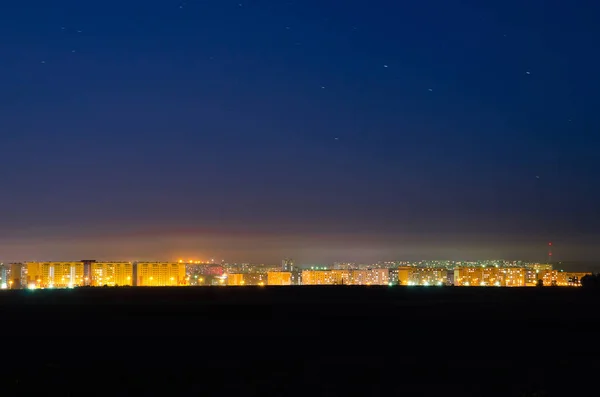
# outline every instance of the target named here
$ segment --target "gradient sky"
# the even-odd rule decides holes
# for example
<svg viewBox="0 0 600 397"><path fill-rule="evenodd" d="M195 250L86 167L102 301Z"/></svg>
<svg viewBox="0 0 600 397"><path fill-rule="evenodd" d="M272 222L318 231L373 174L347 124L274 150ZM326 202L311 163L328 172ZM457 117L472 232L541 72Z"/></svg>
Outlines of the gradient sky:
<svg viewBox="0 0 600 397"><path fill-rule="evenodd" d="M174 259L180 256L270 262L291 255L301 262L433 258L466 259L502 258L545 259L545 242L554 240L557 260L600 259L597 247L600 224L600 167L597 153L600 142L599 77L600 3L592 1L553 2L538 0L469 1L241 0L157 1L31 0L6 2L0 6L0 182L0 261L40 259Z"/></svg>

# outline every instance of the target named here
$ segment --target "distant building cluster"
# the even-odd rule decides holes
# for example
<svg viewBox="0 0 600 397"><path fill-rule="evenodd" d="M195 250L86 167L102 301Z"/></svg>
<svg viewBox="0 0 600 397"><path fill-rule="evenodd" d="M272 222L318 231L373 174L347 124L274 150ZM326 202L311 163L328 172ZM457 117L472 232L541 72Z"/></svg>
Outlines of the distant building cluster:
<svg viewBox="0 0 600 397"><path fill-rule="evenodd" d="M372 265L359 265L351 263L335 263L331 266L296 266L292 259L284 259L280 266L255 265L249 264L203 263L199 261L157 262L107 262L92 260L85 260L70 262L35 262L15 263L7 265L0 264L0 288L5 289L44 289L57 288L134 286L141 287L211 286L280 286L303 285L336 285L441 286L446 285L466 287L475 286L518 287L543 286L580 286L582 277L591 273L557 271L549 264L535 264L486 262L444 262L428 263L382 262Z"/></svg>

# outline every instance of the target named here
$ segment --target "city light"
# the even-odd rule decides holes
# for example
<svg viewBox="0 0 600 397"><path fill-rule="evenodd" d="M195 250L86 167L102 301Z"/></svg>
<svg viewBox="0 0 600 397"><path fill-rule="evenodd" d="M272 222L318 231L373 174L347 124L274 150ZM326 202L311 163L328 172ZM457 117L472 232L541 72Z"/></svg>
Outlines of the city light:
<svg viewBox="0 0 600 397"><path fill-rule="evenodd" d="M256 265L247 263L233 264L195 261L185 262L180 258L177 262L100 262L96 261L54 262L29 262L13 264L13 269L1 268L0 289L55 289L74 288L85 285L91 287L140 286L156 287L203 286L291 286L311 285L370 286L440 286L523 287L540 286L581 287L580 280L590 273L565 272L561 270L554 270L552 264L497 261L452 262L448 261L391 262L367 265L348 263L337 263L325 266L296 266L287 261L281 265ZM8 271L21 272L19 276L13 278Z"/></svg>

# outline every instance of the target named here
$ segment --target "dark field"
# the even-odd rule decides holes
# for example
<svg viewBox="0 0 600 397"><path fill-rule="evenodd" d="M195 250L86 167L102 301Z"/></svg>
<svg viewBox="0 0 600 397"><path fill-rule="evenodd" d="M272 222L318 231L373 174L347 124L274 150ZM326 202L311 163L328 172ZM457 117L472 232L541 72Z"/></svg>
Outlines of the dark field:
<svg viewBox="0 0 600 397"><path fill-rule="evenodd" d="M44 390L50 395L131 395L308 396L384 396L401 395L430 396L600 396L600 294L593 290L550 288L352 287L340 287L126 288L109 288L39 291L0 291L0 306L2 341L1 396L32 395Z"/></svg>

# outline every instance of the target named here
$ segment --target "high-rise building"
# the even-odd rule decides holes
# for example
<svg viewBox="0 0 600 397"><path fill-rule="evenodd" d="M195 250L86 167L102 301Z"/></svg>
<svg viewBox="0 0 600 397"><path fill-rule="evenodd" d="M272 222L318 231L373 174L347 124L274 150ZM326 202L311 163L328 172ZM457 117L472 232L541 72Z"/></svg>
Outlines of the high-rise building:
<svg viewBox="0 0 600 397"><path fill-rule="evenodd" d="M91 268L91 286L133 286L133 265L129 262L94 262L90 264Z"/></svg>
<svg viewBox="0 0 600 397"><path fill-rule="evenodd" d="M324 270L303 270L302 273L302 285L332 285L336 284L335 276L337 276L330 271ZM340 284L341 282L341 274L340 276Z"/></svg>
<svg viewBox="0 0 600 397"><path fill-rule="evenodd" d="M397 285L398 283L398 268L389 268L388 279L388 284L393 285Z"/></svg>
<svg viewBox="0 0 600 397"><path fill-rule="evenodd" d="M292 281L292 272L281 271L279 272L267 272L267 284L271 286L272 285L282 286L287 285L291 285Z"/></svg>
<svg viewBox="0 0 600 397"><path fill-rule="evenodd" d="M138 262L135 264L136 272L136 276L135 285L140 286L182 286L188 284L188 279L186 275L186 265L183 263L157 262Z"/></svg>
<svg viewBox="0 0 600 397"><path fill-rule="evenodd" d="M0 263L0 289L7 289L8 287L8 271L7 266L2 263Z"/></svg>
<svg viewBox="0 0 600 397"><path fill-rule="evenodd" d="M399 285L421 285L425 286L432 285L443 285L447 283L447 271L445 268L425 267L417 267L403 266L398 268L398 281Z"/></svg>
<svg viewBox="0 0 600 397"><path fill-rule="evenodd" d="M96 262L95 260L82 260L83 266L84 266L83 270L84 274L84 281L83 285L88 286L92 285L92 264Z"/></svg>
<svg viewBox="0 0 600 397"><path fill-rule="evenodd" d="M281 271L286 272L292 272L294 269L294 263L293 259L287 258L285 259L283 259L281 265Z"/></svg>
<svg viewBox="0 0 600 397"><path fill-rule="evenodd" d="M27 262L25 265L27 269L27 286L31 288L64 288L80 286L84 285L84 262Z"/></svg>
<svg viewBox="0 0 600 397"><path fill-rule="evenodd" d="M26 280L23 280L23 263L11 263L11 270L9 279L8 284L8 289L22 289Z"/></svg>

